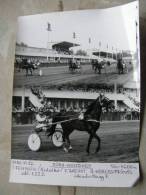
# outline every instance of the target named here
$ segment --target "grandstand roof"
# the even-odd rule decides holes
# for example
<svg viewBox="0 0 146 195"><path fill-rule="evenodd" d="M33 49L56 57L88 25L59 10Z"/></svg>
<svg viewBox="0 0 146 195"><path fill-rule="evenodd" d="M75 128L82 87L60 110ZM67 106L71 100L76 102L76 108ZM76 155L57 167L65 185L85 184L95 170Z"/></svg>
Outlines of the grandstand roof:
<svg viewBox="0 0 146 195"><path fill-rule="evenodd" d="M65 41L57 43L56 43L52 45L53 50L55 48L64 48L65 50L69 50L70 46L71 47L79 46L79 44L69 42Z"/></svg>

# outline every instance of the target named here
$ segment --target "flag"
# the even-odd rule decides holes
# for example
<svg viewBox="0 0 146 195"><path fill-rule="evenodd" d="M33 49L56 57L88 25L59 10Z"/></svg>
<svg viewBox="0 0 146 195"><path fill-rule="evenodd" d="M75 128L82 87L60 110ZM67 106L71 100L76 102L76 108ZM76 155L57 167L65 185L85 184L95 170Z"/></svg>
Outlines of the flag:
<svg viewBox="0 0 146 195"><path fill-rule="evenodd" d="M73 37L75 40L76 37L76 33L74 31L73 33Z"/></svg>
<svg viewBox="0 0 146 195"><path fill-rule="evenodd" d="M88 41L89 41L90 44L91 42L91 38L90 37Z"/></svg>
<svg viewBox="0 0 146 195"><path fill-rule="evenodd" d="M108 48L108 43L107 45L107 50Z"/></svg>
<svg viewBox="0 0 146 195"><path fill-rule="evenodd" d="M47 31L51 31L51 24L49 23L47 23Z"/></svg>
<svg viewBox="0 0 146 195"><path fill-rule="evenodd" d="M101 42L99 40L99 47L101 47Z"/></svg>

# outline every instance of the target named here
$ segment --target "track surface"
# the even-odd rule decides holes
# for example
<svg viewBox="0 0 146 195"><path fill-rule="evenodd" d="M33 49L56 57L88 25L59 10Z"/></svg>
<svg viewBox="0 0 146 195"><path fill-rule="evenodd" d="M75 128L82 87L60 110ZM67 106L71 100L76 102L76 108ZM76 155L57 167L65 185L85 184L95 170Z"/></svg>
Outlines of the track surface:
<svg viewBox="0 0 146 195"><path fill-rule="evenodd" d="M124 82L125 84L128 80L132 79L132 72L126 73L128 74L118 75L117 72L116 67L106 67L106 69L102 69L102 73L101 75L97 74L95 74L91 67L91 65L82 65L82 68L81 72L77 71L76 73L70 73L68 69L68 66L63 66L53 67L41 68L43 73L42 77L38 75L38 70L35 70L33 76L27 76L26 78L25 71L23 71L19 73L15 71L14 82L14 87L27 85L28 86L36 85L39 86L47 86L51 84L58 84L70 82L75 81L79 81L83 79L91 78L91 81L94 77L94 80L95 78L97 83L112 83L117 82L121 84Z"/></svg>
<svg viewBox="0 0 146 195"><path fill-rule="evenodd" d="M36 160L53 161L88 162L129 162L138 162L139 133L139 121L128 121L126 122L116 122L102 123L97 133L101 139L101 147L100 151L96 154L93 153L97 144L96 140L93 140L91 147L91 154L88 156L85 151L88 141L88 134L85 132L74 131L70 136L72 145L74 149L68 153L65 153L62 148L57 148L52 144L51 139L46 138L46 137L43 133L41 134L42 142L42 146L39 152L34 152L30 151L27 145L27 139L33 127L28 125L22 126L12 127L12 159L27 159Z"/></svg>

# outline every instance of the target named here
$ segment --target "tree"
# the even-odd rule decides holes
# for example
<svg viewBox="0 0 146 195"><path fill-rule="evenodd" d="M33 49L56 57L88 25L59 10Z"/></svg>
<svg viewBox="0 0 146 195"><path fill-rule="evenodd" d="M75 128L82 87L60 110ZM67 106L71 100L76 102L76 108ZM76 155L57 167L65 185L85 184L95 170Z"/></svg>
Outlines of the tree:
<svg viewBox="0 0 146 195"><path fill-rule="evenodd" d="M73 55L74 53L74 52L71 48L69 51L70 55Z"/></svg>
<svg viewBox="0 0 146 195"><path fill-rule="evenodd" d="M81 50L77 50L76 55L87 56L87 52L83 50L79 49Z"/></svg>
<svg viewBox="0 0 146 195"><path fill-rule="evenodd" d="M19 46L28 47L28 45L23 42L20 43L16 42L16 45Z"/></svg>
<svg viewBox="0 0 146 195"><path fill-rule="evenodd" d="M28 47L28 45L23 42L21 42L20 45L24 47Z"/></svg>

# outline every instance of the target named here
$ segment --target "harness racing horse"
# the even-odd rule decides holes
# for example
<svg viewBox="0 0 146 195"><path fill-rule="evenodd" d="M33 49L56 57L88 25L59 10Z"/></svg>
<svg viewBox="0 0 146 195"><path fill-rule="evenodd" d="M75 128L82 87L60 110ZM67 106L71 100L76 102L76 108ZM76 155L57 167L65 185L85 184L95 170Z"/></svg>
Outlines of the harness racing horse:
<svg viewBox="0 0 146 195"><path fill-rule="evenodd" d="M80 64L76 61L74 61L71 59L70 58L69 65L69 70L72 74L73 73L77 70L80 70L81 73L81 68Z"/></svg>
<svg viewBox="0 0 146 195"><path fill-rule="evenodd" d="M71 112L61 113L60 113L53 118L53 123L60 122L63 130L63 143L64 141L63 147L66 152L67 152L71 149L72 149L71 143L69 137L71 133L75 130L81 131L85 131L89 134L89 138L86 150L89 155L90 151L90 146L93 138L97 139L98 145L96 149L96 152L98 152L100 148L100 139L96 132L99 129L100 125L100 119L102 112L102 108L104 108L108 109L110 104L112 102L103 95L100 95L98 98L89 105L85 113L84 112L84 117L83 119L79 119L79 117L75 117L75 112L69 113ZM52 133L55 131L56 125L57 124L53 125L52 124L51 130L52 128L51 133ZM65 143L67 140L68 148L66 147ZM74 118L69 116L71 116L71 113L73 117L73 113L74 114ZM66 122L61 122L64 121Z"/></svg>
<svg viewBox="0 0 146 195"><path fill-rule="evenodd" d="M27 59L24 59L20 60L18 61L20 62L16 61L16 68L17 66L19 73L21 69L26 71L26 76L31 75L33 75L33 71L38 68L31 62L29 63Z"/></svg>
<svg viewBox="0 0 146 195"><path fill-rule="evenodd" d="M126 69L126 65L122 62L122 59L118 59L117 64L118 74L124 74L124 69Z"/></svg>
<svg viewBox="0 0 146 195"><path fill-rule="evenodd" d="M106 62L102 61L100 62L97 60L92 60L91 62L92 66L92 70L93 69L96 74L98 69L98 74L101 74L101 70Z"/></svg>

